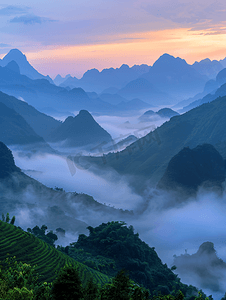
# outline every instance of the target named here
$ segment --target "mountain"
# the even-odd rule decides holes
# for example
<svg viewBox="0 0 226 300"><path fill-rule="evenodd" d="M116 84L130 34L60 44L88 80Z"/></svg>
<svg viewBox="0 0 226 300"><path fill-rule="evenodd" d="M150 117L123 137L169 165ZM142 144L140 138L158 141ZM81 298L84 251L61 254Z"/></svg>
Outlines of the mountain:
<svg viewBox="0 0 226 300"><path fill-rule="evenodd" d="M40 144L46 148L46 150L51 149L46 143L43 138L36 134L34 131L28 124L23 117L16 112L12 109L8 108L7 106L0 102L0 125L1 123L0 132L0 140L6 144L9 145L36 145Z"/></svg>
<svg viewBox="0 0 226 300"><path fill-rule="evenodd" d="M13 60L9 62L6 66L6 68L10 69L11 70L16 73L20 74L20 69L17 63Z"/></svg>
<svg viewBox="0 0 226 300"><path fill-rule="evenodd" d="M50 229L54 230L59 227L63 228L67 233L75 235L79 233L86 233L88 224L83 220L81 220L81 215L86 216L89 221L89 224L99 224L99 219L108 221L110 218L127 219L134 215L132 212L120 210L97 202L90 196L82 193L80 194L75 192L67 193L62 189L56 187L55 189L47 187L36 180L28 176L16 166L11 151L2 143L0 143L0 186L1 190L0 197L0 202L1 212L6 214L7 212L11 215L17 215L17 212L27 211L29 217L30 227L32 226L45 224ZM25 227L28 221L18 216L19 220ZM91 220L89 216L94 215L97 217ZM69 159L64 158L67 162L69 166Z"/></svg>
<svg viewBox="0 0 226 300"><path fill-rule="evenodd" d="M8 54L4 56L0 63L1 66L4 67L9 63L12 61L15 61L18 65L20 69L20 73L32 79L46 79L51 83L53 83L52 79L48 76L44 76L41 74L31 66L26 57L20 50L16 49L11 49Z"/></svg>
<svg viewBox="0 0 226 300"><path fill-rule="evenodd" d="M0 67L0 90L5 93L25 101L39 110L49 107L53 108L59 111L66 111L71 110L72 112L81 110L82 109L88 109L95 112L109 112L107 113L117 112L118 109L112 105L103 101L99 98L95 99L90 99L83 89L79 88L75 88L71 90L68 90L50 83L45 79L41 79L33 80L24 75L22 75L11 68L10 68L6 67Z"/></svg>
<svg viewBox="0 0 226 300"><path fill-rule="evenodd" d="M91 145L96 146L104 142L105 143L112 141L110 134L106 131L97 123L89 112L85 110L81 110L78 115L73 118L72 116L68 117L59 127L50 134L48 140L52 142L61 142L65 141L65 146L76 147Z"/></svg>
<svg viewBox="0 0 226 300"><path fill-rule="evenodd" d="M139 78L134 80L130 82L123 88L118 92L119 95L128 99L132 99L137 98L144 100L153 105L157 105L168 104L172 101L171 97L157 88L156 85L149 81L143 78Z"/></svg>
<svg viewBox="0 0 226 300"><path fill-rule="evenodd" d="M115 68L103 69L101 72L96 69L91 69L84 73L83 77L79 80L76 78L69 78L60 85L64 87L68 86L72 88L75 87L81 87L88 92L94 91L100 93L106 89L114 87L115 88L121 88L131 81L136 79L143 74L149 71L150 67L146 65L135 65L131 68L127 65L123 64L120 68Z"/></svg>
<svg viewBox="0 0 226 300"><path fill-rule="evenodd" d="M10 150L4 143L0 142L0 167L1 165L0 172L0 180L9 176L13 173L16 172L20 172L20 169L15 165L14 158L11 151Z"/></svg>
<svg viewBox="0 0 226 300"><path fill-rule="evenodd" d="M216 82L220 85L222 85L226 83L226 68L225 68L219 72L216 77Z"/></svg>
<svg viewBox="0 0 226 300"><path fill-rule="evenodd" d="M136 112L140 110L146 109L150 107L154 107L152 105L143 101L139 99L136 98L129 101L123 101L116 105L119 111L136 111Z"/></svg>
<svg viewBox="0 0 226 300"><path fill-rule="evenodd" d="M187 64L186 61L178 57L176 58L168 54L163 54L153 65L150 69L148 73L142 75L141 77L147 80L158 89L166 93L175 98L171 103L175 102L177 100L183 100L192 96L202 91L206 82L209 78L204 75L202 75L193 68L193 66Z"/></svg>
<svg viewBox="0 0 226 300"><path fill-rule="evenodd" d="M185 147L193 148L200 144L208 143L213 145L220 153L226 159L226 121L225 117L226 111L226 97L219 97L214 101L202 105L182 115L173 117L162 125L142 138L132 144L122 151L117 154L118 160L115 159L115 154L109 154L105 155L106 165L103 164L102 158L94 157L87 157L86 160L103 168L112 167L121 174L126 174L135 176L136 180L133 181L133 185L141 189L141 185L155 185L163 175L171 158Z"/></svg>
<svg viewBox="0 0 226 300"><path fill-rule="evenodd" d="M107 276L78 262L71 258L67 255L63 253L31 234L20 229L13 225L0 221L0 260L3 261L7 258L16 256L17 261L22 261L33 266L36 265L36 271L42 276L41 279L42 281L51 282L56 278L58 271L66 265L74 266L78 271L84 284L86 285L91 275L95 282L101 285L107 283L111 279ZM19 298L25 299L23 296Z"/></svg>
<svg viewBox="0 0 226 300"><path fill-rule="evenodd" d="M210 102L214 100L218 97L222 97L226 95L226 83L225 83L212 93L207 94L207 95L202 98L195 101L191 103L187 106L180 110L181 113L188 111L196 107L205 103L206 103Z"/></svg>
<svg viewBox="0 0 226 300"><path fill-rule="evenodd" d="M184 148L176 155L171 159L162 178L161 179L158 184L159 188L170 190L180 190L189 194L195 193L202 184L206 187L216 187L222 189L222 184L225 180L225 162L222 157L219 153L212 145L208 144L202 144L204 145L199 145L195 148L191 149L188 147Z"/></svg>
<svg viewBox="0 0 226 300"><path fill-rule="evenodd" d="M89 235L80 235L77 242L71 244L68 248L68 252L70 256L76 258L79 256L95 262L96 265L101 262L105 262L103 267L113 274L119 270L125 269L129 272L130 278L142 286L149 289L152 294L158 294L167 295L176 290L181 290L184 295L190 296L197 293L197 289L191 286L190 287L180 282L180 279L161 261L156 252L154 247L151 247L141 240L138 233L134 233L134 228L131 226L127 227L125 222L114 221L110 222L104 223L94 228L91 226L88 227ZM133 299L140 299L139 295ZM121 297L121 299L129 299L125 298ZM114 299L113 297L108 299Z"/></svg>
<svg viewBox="0 0 226 300"><path fill-rule="evenodd" d="M143 115L142 115L137 119L141 122L148 122L153 121L157 119L158 119L158 117L169 119L174 116L180 115L177 112L169 108L163 108L156 112L155 112L151 110L146 111Z"/></svg>
<svg viewBox="0 0 226 300"><path fill-rule="evenodd" d="M138 138L137 137L133 135L129 135L129 136L124 139L123 139L117 143L115 143L111 146L107 148L104 149L105 152L116 151L118 151L126 147L134 142L138 140Z"/></svg>
<svg viewBox="0 0 226 300"><path fill-rule="evenodd" d="M211 61L209 58L205 58L207 59L204 59L199 62L196 61L193 65L192 65L195 70L201 74L206 76L211 79L215 79L217 74L225 67L218 61L216 60Z"/></svg>
<svg viewBox="0 0 226 300"><path fill-rule="evenodd" d="M174 256L174 264L176 267L176 272L183 280L189 284L197 284L201 288L206 289L210 289L215 292L225 292L225 287L224 280L226 272L226 263L221 259L217 256L216 251L212 242L203 242L200 246L197 252L191 255L186 252L186 253L179 256Z"/></svg>
<svg viewBox="0 0 226 300"><path fill-rule="evenodd" d="M44 114L40 112L30 105L23 101L19 100L12 96L8 96L8 95L1 92L0 93L0 103L4 104L8 107L12 109L22 116L31 127L36 133L37 134L45 139L50 133L52 131L58 127L61 123L53 118Z"/></svg>
<svg viewBox="0 0 226 300"><path fill-rule="evenodd" d="M67 79L71 77L71 75L69 74L64 77L63 77L59 74L58 74L53 81L55 85L59 85L65 81Z"/></svg>
<svg viewBox="0 0 226 300"><path fill-rule="evenodd" d="M165 118L171 118L171 117L179 115L180 114L175 111L169 108L163 108L161 109L157 112L155 113L158 114L160 117Z"/></svg>
<svg viewBox="0 0 226 300"><path fill-rule="evenodd" d="M69 87L71 89L75 88L80 87L79 83L79 79L75 78L77 77L67 76L63 81L63 77L62 80L58 77L58 81L57 79L58 83L60 80L61 82L60 84L56 84L62 87Z"/></svg>

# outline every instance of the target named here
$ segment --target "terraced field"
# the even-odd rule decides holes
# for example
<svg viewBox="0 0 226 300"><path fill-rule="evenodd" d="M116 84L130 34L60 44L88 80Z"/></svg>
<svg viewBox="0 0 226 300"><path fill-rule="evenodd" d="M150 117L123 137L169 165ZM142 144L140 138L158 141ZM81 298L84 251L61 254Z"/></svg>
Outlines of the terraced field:
<svg viewBox="0 0 226 300"><path fill-rule="evenodd" d="M86 266L76 261L67 255L62 253L53 247L44 242L33 235L18 228L13 225L0 221L0 261L4 260L8 255L12 256L16 256L17 261L21 261L33 265L37 265L37 269L38 273L42 276L41 279L43 281L52 282L55 278L59 270L66 265L71 265L76 267L79 272L83 284L86 284L90 277L93 277L94 282L102 285L109 281L109 277Z"/></svg>

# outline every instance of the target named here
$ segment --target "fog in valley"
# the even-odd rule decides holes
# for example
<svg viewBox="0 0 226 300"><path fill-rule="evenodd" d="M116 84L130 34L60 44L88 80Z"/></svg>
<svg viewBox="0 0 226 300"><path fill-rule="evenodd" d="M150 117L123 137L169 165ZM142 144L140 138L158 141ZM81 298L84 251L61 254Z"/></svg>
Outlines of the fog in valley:
<svg viewBox="0 0 226 300"><path fill-rule="evenodd" d="M225 229L226 197L225 189L221 195L213 191L200 188L196 197L191 197L177 204L175 200L178 195L153 188L147 189L142 196L135 193L130 183L130 178L126 176L121 176L113 170L103 173L96 170L94 174L89 166L84 169L78 165L73 165L73 174L66 156L54 155L47 154L43 155L24 156L14 148L13 153L16 165L26 174L50 188L61 188L66 192L84 193L90 195L97 201L110 207L133 211L133 214L119 214L116 210L106 213L99 211L93 212L91 208L81 206L68 200L66 205L58 199L55 203L54 198L51 203L45 202L45 197L39 199L32 190L26 190L25 201L36 205L32 209L27 205L15 209L9 214L15 214L17 225L25 229L36 225L41 226L47 222L49 230L54 230L59 226L65 229L62 224L58 225L58 221L61 217L61 211L52 209L55 205L71 218L76 210L76 219L84 223L82 227L67 228L65 237L58 240L57 244L65 246L72 242L76 241L79 233L89 232L83 229L88 225L97 226L103 222L118 220L124 221L129 225L133 225L142 240L148 243L150 247L154 247L162 261L170 267L174 264L174 255L178 256L185 253L191 254L195 253L203 242L210 241L214 244L218 256L226 262ZM215 295L216 299L222 296L225 286L224 277L220 282L220 291L215 291L203 289L207 294ZM197 274L197 278L180 276L183 283L196 285L200 278ZM121 134L116 128L115 134ZM111 124L113 133L115 127ZM113 124L116 119L111 118Z"/></svg>

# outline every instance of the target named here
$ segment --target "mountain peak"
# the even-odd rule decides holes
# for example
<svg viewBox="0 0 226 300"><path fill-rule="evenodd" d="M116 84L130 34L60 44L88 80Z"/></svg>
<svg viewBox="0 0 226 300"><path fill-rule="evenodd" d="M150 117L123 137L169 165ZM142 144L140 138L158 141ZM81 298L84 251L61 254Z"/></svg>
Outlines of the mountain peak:
<svg viewBox="0 0 226 300"><path fill-rule="evenodd" d="M13 60L9 62L6 66L6 68L7 68L15 72L15 73L19 73L20 75L20 69L17 63Z"/></svg>
<svg viewBox="0 0 226 300"><path fill-rule="evenodd" d="M181 64L186 65L187 65L186 61L185 60L178 57L176 58L173 56L169 54L166 53L159 57L159 58L153 65L153 67L162 67L160 66L165 67L165 66L172 67L170 66L174 67L176 63L178 66L178 64L183 65Z"/></svg>
<svg viewBox="0 0 226 300"><path fill-rule="evenodd" d="M78 116L87 117L92 117L92 115L86 110L80 110L79 114L78 115Z"/></svg>
<svg viewBox="0 0 226 300"><path fill-rule="evenodd" d="M9 61L13 60L20 60L27 61L27 60L26 56L19 50L17 49L11 49L8 53L3 59L3 61L11 62Z"/></svg>
<svg viewBox="0 0 226 300"><path fill-rule="evenodd" d="M201 244L199 248L197 254L199 255L206 254L210 255L208 254L215 254L216 252L216 250L214 248L214 244L211 242L203 242L205 243Z"/></svg>

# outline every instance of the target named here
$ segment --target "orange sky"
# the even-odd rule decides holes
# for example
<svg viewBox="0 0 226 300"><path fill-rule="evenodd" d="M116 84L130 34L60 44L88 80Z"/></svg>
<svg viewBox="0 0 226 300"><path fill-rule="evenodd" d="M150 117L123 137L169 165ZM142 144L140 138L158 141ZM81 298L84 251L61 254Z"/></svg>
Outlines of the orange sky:
<svg viewBox="0 0 226 300"><path fill-rule="evenodd" d="M59 73L64 76L69 73L73 76L81 77L86 70L93 68L100 70L111 67L120 67L123 63L131 66L135 64L146 64L151 65L164 53L183 58L189 63L207 58L220 60L226 57L226 22L225 18L226 8L226 0L198 0L194 1L186 0L125 0L121 1L113 0L83 0L51 1L41 0L37 1L27 0L21 0L19 5L17 0L10 0L5 4L0 4L0 54L2 58L10 49L16 48L25 53L29 61L39 72L54 77Z"/></svg>
<svg viewBox="0 0 226 300"><path fill-rule="evenodd" d="M168 53L176 57L181 57L191 64L196 61L206 58L215 59L219 60L225 58L226 54L226 34L218 33L213 30L204 31L206 30L193 31L188 28L183 28L179 29L175 29L141 33L135 35L117 36L117 41L121 39L121 42L110 42L106 44L70 46L58 47L51 47L41 50L26 53L28 59L41 73L51 75L53 77L59 73L62 75L69 73L74 76L81 77L85 71L92 68L96 68L100 70L111 67L119 67L124 63L130 66L137 64L145 64L152 65L158 57L164 53Z"/></svg>

